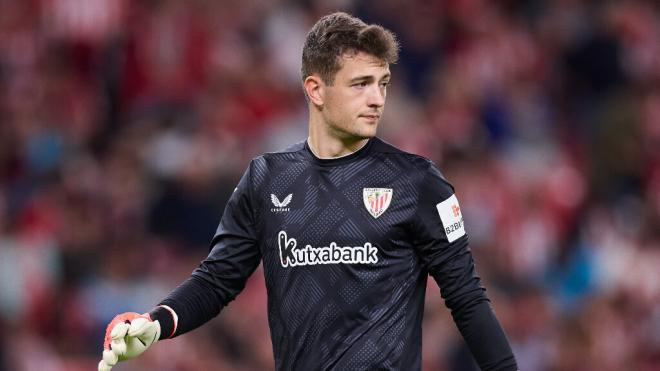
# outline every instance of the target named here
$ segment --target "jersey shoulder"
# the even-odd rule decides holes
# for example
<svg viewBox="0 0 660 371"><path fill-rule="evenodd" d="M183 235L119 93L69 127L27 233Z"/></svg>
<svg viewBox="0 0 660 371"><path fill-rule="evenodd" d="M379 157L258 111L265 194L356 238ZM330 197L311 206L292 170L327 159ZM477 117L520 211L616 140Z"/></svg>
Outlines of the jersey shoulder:
<svg viewBox="0 0 660 371"><path fill-rule="evenodd" d="M393 159L395 158L409 166L414 170L424 173L429 171L433 168L437 168L433 161L423 156L402 150L391 144L379 138L375 138L374 147L373 152L382 154Z"/></svg>
<svg viewBox="0 0 660 371"><path fill-rule="evenodd" d="M283 149L271 152L264 153L259 156L254 158L253 161L264 161L280 159L289 159L293 158L297 156L304 151L305 147L305 140L303 140Z"/></svg>
<svg viewBox="0 0 660 371"><path fill-rule="evenodd" d="M305 141L303 140L288 147L284 149L276 151L264 153L252 159L252 166L257 170L261 169L265 170L268 164L272 164L273 162L290 161L300 158L305 148Z"/></svg>
<svg viewBox="0 0 660 371"><path fill-rule="evenodd" d="M420 180L419 185L422 186L429 183L434 184L437 188L450 195L454 192L454 188L446 178L438 167L432 160L420 155L404 151L389 143L381 139L377 138L373 151L381 154L400 164L400 166L407 168L410 176L414 176Z"/></svg>
<svg viewBox="0 0 660 371"><path fill-rule="evenodd" d="M253 158L249 166L249 170L251 175L251 182L253 187L258 188L268 180L272 178L273 172L278 172L294 163L300 166L303 162L299 160L304 158L305 141L301 141L281 150L272 152L267 152Z"/></svg>

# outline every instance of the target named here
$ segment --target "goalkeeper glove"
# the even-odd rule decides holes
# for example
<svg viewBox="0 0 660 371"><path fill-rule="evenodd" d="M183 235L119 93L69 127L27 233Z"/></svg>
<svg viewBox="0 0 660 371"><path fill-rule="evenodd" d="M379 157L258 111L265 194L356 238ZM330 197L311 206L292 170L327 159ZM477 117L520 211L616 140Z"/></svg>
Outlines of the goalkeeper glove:
<svg viewBox="0 0 660 371"><path fill-rule="evenodd" d="M132 312L116 315L107 327L104 342L103 358L98 365L98 371L109 371L118 362L134 358L141 354L160 338L161 328L159 321L153 321L149 314L140 314Z"/></svg>

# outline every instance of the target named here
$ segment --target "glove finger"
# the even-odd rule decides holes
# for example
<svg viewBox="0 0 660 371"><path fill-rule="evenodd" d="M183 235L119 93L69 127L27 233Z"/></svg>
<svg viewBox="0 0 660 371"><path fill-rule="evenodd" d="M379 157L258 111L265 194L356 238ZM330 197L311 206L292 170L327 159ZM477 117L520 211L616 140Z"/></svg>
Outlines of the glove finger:
<svg viewBox="0 0 660 371"><path fill-rule="evenodd" d="M113 328L111 332L111 337L113 340L118 339L125 337L125 336L128 331L130 327L130 325L126 323L122 322L117 324L113 327Z"/></svg>
<svg viewBox="0 0 660 371"><path fill-rule="evenodd" d="M118 356L114 351L110 350L104 350L103 353L102 362L109 367L111 367L115 365L118 361Z"/></svg>
<svg viewBox="0 0 660 371"><path fill-rule="evenodd" d="M110 371L112 367L113 366L108 365L104 360L101 360L98 365L98 371Z"/></svg>
<svg viewBox="0 0 660 371"><path fill-rule="evenodd" d="M139 317L132 321L128 330L128 335L134 337L143 335L148 330L153 327L153 322L143 317Z"/></svg>
<svg viewBox="0 0 660 371"><path fill-rule="evenodd" d="M147 344L139 339L138 337L128 337L127 340L127 353L119 359L127 358L125 359L133 358L143 353L151 344Z"/></svg>
<svg viewBox="0 0 660 371"><path fill-rule="evenodd" d="M160 330L157 326L153 325L155 326L149 326L149 330L148 328L142 335L137 337L141 342L147 346L150 346L158 340L160 336Z"/></svg>
<svg viewBox="0 0 660 371"><path fill-rule="evenodd" d="M136 338L140 341L147 346L149 346L159 339L160 335L160 324L156 321L151 321L145 318L139 318L131 323L131 328L128 333L129 337L131 336Z"/></svg>
<svg viewBox="0 0 660 371"><path fill-rule="evenodd" d="M121 356L125 354L127 349L127 346L124 338L123 337L118 339L113 339L111 343L111 348L112 352L118 356Z"/></svg>

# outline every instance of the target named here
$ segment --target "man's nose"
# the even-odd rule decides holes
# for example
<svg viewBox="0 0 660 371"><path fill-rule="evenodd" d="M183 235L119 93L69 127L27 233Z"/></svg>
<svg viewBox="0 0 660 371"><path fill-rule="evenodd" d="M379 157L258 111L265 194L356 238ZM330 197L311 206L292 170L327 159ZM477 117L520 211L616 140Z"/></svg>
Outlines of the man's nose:
<svg viewBox="0 0 660 371"><path fill-rule="evenodd" d="M378 84L374 84L376 85L370 87L369 92L367 103L369 107L381 107L385 104L386 93L385 89Z"/></svg>

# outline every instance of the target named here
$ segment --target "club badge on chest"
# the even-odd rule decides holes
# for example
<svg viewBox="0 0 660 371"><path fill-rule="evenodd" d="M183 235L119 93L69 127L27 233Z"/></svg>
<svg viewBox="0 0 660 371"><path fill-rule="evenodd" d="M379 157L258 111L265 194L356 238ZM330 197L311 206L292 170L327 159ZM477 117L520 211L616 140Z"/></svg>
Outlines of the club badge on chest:
<svg viewBox="0 0 660 371"><path fill-rule="evenodd" d="M383 214L387 210L390 205L392 199L393 193L393 189L389 188L363 188L363 198L364 204L368 212L375 218L377 218Z"/></svg>

